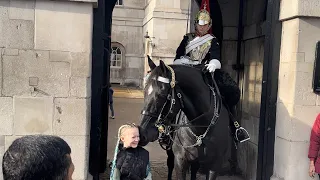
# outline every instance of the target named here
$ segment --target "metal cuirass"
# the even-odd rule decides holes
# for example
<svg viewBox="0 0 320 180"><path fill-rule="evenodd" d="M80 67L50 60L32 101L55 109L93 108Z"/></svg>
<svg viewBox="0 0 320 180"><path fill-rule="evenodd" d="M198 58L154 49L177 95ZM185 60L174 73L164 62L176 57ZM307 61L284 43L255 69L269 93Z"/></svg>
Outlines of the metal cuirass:
<svg viewBox="0 0 320 180"><path fill-rule="evenodd" d="M190 58L193 60L197 60L201 62L206 56L209 51L211 46L211 41L213 40L208 40L208 41L201 45L195 48L190 51ZM190 40L189 43L191 42Z"/></svg>

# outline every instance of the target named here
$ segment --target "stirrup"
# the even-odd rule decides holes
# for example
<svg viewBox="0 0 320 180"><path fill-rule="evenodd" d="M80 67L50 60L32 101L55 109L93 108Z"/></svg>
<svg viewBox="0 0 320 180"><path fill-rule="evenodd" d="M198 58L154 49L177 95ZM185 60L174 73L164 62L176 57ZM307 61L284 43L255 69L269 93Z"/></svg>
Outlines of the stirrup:
<svg viewBox="0 0 320 180"><path fill-rule="evenodd" d="M238 142L242 143L246 141L250 140L250 136L247 130L242 127L238 127L240 128L237 128L235 133L235 137Z"/></svg>

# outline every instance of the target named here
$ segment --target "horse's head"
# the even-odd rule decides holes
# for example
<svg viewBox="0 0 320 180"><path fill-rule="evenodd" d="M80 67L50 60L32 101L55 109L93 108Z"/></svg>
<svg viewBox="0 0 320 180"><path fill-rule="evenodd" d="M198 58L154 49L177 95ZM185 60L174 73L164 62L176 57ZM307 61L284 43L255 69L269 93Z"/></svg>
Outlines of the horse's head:
<svg viewBox="0 0 320 180"><path fill-rule="evenodd" d="M166 128L166 125L170 123L177 114L181 107L181 104L178 99L179 94L175 90L175 74L172 68L164 64L164 62L160 60L159 66L156 66L148 56L148 61L151 73L146 81L146 84L144 92L144 109L142 110L141 127L145 131L145 137L143 138L149 142L152 142L158 139L159 131L161 132L163 129L161 128Z"/></svg>

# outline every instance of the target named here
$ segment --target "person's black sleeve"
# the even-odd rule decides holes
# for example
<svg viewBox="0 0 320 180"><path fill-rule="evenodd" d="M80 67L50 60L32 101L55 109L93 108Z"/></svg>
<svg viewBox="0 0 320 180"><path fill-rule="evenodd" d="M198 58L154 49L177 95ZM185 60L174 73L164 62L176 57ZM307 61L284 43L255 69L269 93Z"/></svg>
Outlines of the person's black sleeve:
<svg viewBox="0 0 320 180"><path fill-rule="evenodd" d="M220 61L221 61L220 52L220 46L217 38L214 38L211 43L210 54L210 60L215 59L219 60Z"/></svg>
<svg viewBox="0 0 320 180"><path fill-rule="evenodd" d="M180 57L185 55L185 50L187 49L185 49L187 45L188 37L185 35L183 38L183 39L180 44L176 51L176 55L174 60L179 59L180 59Z"/></svg>

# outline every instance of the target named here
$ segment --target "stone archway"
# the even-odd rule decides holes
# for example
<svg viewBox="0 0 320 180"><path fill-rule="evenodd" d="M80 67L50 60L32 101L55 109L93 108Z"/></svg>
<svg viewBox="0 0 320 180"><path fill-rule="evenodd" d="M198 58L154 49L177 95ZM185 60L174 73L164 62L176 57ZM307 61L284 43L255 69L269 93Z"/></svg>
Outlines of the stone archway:
<svg viewBox="0 0 320 180"><path fill-rule="evenodd" d="M105 111L109 107L100 101L105 98L105 93L101 91L106 83L109 83L109 79L102 78L101 76L108 77L109 69L103 70L99 67L108 67L108 62L104 62L106 57L109 57L111 28L111 18L112 10L115 4L116 0L108 1L99 0L99 7L101 7L101 11L96 13L96 18L101 19L94 22L94 30L94 45L93 47L100 50L93 54L93 61L98 62L98 64L93 63L97 68L95 71L95 77L92 75L92 104L96 105L92 108L92 118L90 138L91 138L90 145L90 166L91 172L96 172L100 169L101 173L105 167L104 160L105 153L107 149L107 133L106 128L108 125L106 119L106 114L100 111ZM277 76L273 76L263 84L261 88L264 91L261 93L261 104L260 123L264 126L260 128L259 137L254 137L257 142L259 138L259 158L264 159L267 157L273 158L273 153L267 153L267 149L272 149L273 147L272 133L266 132L265 124L273 120L274 111L268 112L265 110L272 102L267 101L266 98L274 98L277 94L273 92L267 91L266 87L272 86L276 86L277 82ZM225 20L221 12L220 6L217 0L211 0L211 15L215 20L212 25L220 28L214 28L214 33L219 39L223 40L223 19ZM263 66L266 68L263 74L263 79L266 79L267 75L271 72L270 63L277 64L275 55L269 55L265 57ZM238 35L234 30L236 25L233 27L228 27L228 31L233 33L229 43L225 44L227 46L225 51L228 53L228 57L234 58L233 54L228 52L229 48L235 48L234 44ZM267 165L272 169L273 167L270 162L266 162L263 160L257 160L262 164L258 169L257 175L261 177L267 177L269 173L269 168L267 174L264 169ZM270 54L270 49L274 49L276 47L271 47L273 42L272 32L269 30L264 34L266 37L266 43L265 51ZM266 23L271 26L276 22L271 22L273 17L271 15L267 17ZM263 23L247 28L253 28L255 27L260 28L263 24ZM254 15L255 11L246 10ZM238 21L237 17L231 21L233 22ZM269 143L267 147L263 144L264 142ZM266 142L266 136L271 139ZM194 0L198 3L202 0ZM97 22L103 23L100 26ZM259 32L257 31L248 31L249 32ZM237 12L232 12L233 14L237 14ZM274 124L271 128L274 130ZM260 143L264 146L260 147ZM272 114L270 115L266 116L266 114ZM234 3L237 1L231 1ZM94 111L98 111L100 112L93 112Z"/></svg>

